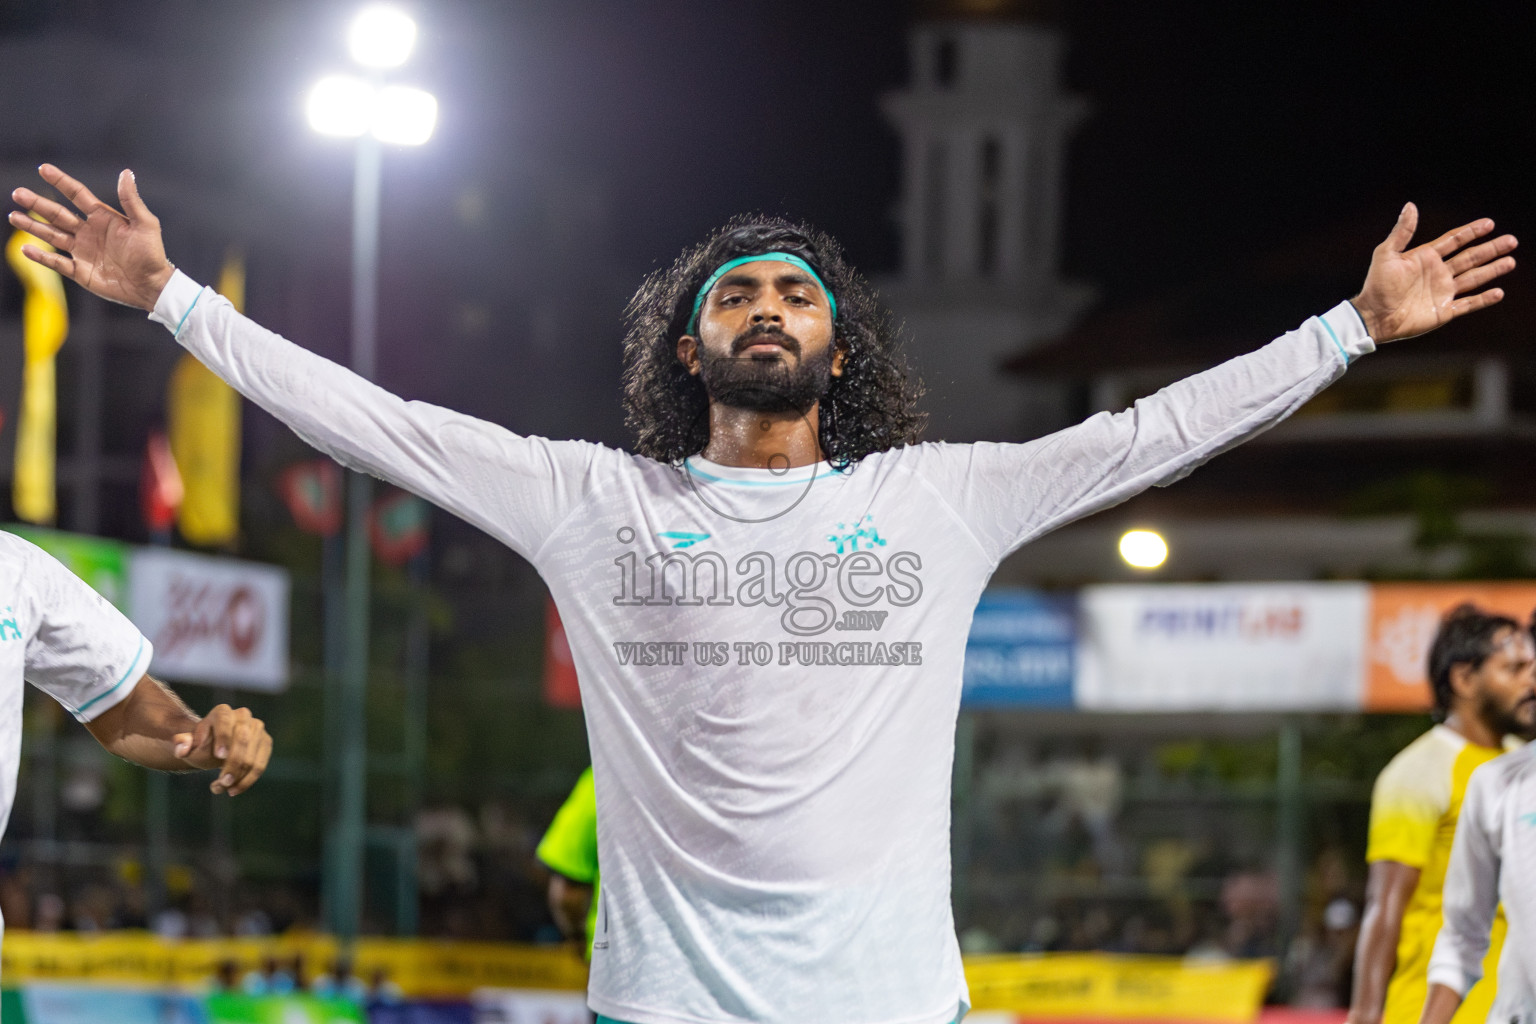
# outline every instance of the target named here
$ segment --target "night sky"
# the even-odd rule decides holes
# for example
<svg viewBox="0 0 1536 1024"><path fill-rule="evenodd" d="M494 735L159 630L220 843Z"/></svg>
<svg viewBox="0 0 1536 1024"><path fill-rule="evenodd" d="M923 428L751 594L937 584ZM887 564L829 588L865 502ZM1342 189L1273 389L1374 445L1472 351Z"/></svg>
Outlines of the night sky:
<svg viewBox="0 0 1536 1024"><path fill-rule="evenodd" d="M386 174L384 384L528 430L623 441L614 388L622 302L641 276L734 211L788 212L832 230L867 273L894 268L897 144L876 110L879 95L905 81L907 9L902 3L782 1L775 3L450 0L416 4L423 48L405 77L438 93L444 109L438 137L420 151L392 154ZM1350 218L1375 217L1384 235L1406 198L1458 219L1488 214L1518 233L1533 220L1526 145L1536 107L1526 56L1535 41L1529 4L1391 2L1203 3L1182 0L1064 2L1061 21L1071 40L1067 85L1093 105L1070 154L1064 267L1113 303L1216 273L1225 265ZM152 206L157 185L141 168L235 193L330 266L320 289L333 295L338 320L280 324L306 344L335 354L344 329L349 171L345 145L312 137L302 123L302 93L319 74L346 66L341 34L352 4L296 1L55 3L8 0L0 26L12 39L43 31L94 34L134 46L158 82L134 112L135 124L114 138L80 140L81 150L136 163ZM537 348L527 321L547 288L591 318L590 343ZM549 222L574 193L608 211L600 228ZM77 66L63 69L78 96L121 88ZM480 322L460 335L440 328L447 305ZM0 143L14 160L53 158Z"/></svg>

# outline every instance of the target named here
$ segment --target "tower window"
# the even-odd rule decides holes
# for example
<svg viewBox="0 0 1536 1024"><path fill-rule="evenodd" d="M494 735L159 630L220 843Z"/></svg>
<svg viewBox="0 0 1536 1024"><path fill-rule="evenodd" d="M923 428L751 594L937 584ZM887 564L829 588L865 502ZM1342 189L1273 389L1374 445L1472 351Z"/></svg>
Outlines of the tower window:
<svg viewBox="0 0 1536 1024"><path fill-rule="evenodd" d="M946 86L953 85L958 76L959 53L955 40L951 38L945 38L938 41L934 55L934 74L937 85Z"/></svg>
<svg viewBox="0 0 1536 1024"><path fill-rule="evenodd" d="M945 172L946 156L943 144L936 141L930 143L926 155L926 165L924 177L925 194L923 198L923 259L929 268L939 270L943 266L945 243L944 218L945 213L947 185Z"/></svg>
<svg viewBox="0 0 1536 1024"><path fill-rule="evenodd" d="M977 243L977 267L981 277L990 277L995 273L998 260L999 185L1002 162L1002 147L997 137L989 136L982 140L979 165L980 174Z"/></svg>

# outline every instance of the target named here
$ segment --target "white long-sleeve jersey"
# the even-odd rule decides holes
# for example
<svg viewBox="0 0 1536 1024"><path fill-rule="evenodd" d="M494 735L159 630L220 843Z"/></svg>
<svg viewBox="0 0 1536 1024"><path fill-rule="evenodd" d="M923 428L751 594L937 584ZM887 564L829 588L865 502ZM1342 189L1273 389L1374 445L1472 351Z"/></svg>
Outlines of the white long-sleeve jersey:
<svg viewBox="0 0 1536 1024"><path fill-rule="evenodd" d="M1496 908L1502 903L1509 926L1497 974L1497 994L1488 1019L1493 1024L1529 1024L1536 1015L1536 879L1536 745L1529 745L1479 767L1472 775L1462 807L1443 890L1443 923L1435 944L1428 971L1428 983L1444 985L1464 996L1480 977Z"/></svg>
<svg viewBox="0 0 1536 1024"><path fill-rule="evenodd" d="M977 599L1000 559L1031 538L1183 474L1288 415L1342 374L1349 359L1374 347L1347 303L1256 351L1169 387L1134 406L1027 444L915 444L872 454L850 467L737 468L694 457L676 466L598 445L525 436L439 407L403 400L261 328L178 272L153 315L214 372L337 460L418 493L502 540L537 566L557 602L580 681L594 767L602 880L589 999L598 1013L633 1024L805 1024L949 1024L968 1002L950 906L950 784L966 637Z"/></svg>

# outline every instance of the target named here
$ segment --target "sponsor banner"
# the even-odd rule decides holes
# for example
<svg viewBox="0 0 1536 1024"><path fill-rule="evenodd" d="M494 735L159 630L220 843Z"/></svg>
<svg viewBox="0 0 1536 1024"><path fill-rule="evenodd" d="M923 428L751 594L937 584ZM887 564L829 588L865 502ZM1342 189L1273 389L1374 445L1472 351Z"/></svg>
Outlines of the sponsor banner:
<svg viewBox="0 0 1536 1024"><path fill-rule="evenodd" d="M476 1024L474 1004L466 1001L435 1001L431 1002L373 1002L368 1005L368 1024Z"/></svg>
<svg viewBox="0 0 1536 1024"><path fill-rule="evenodd" d="M128 596L128 562L130 546L117 541L24 525L7 525L5 529L47 552L119 609L126 608Z"/></svg>
<svg viewBox="0 0 1536 1024"><path fill-rule="evenodd" d="M1074 595L1045 594L1024 590L998 588L984 592L978 604L969 633L965 657L962 702L968 708L1034 707L1072 707L1078 605Z"/></svg>
<svg viewBox="0 0 1536 1024"><path fill-rule="evenodd" d="M19 1001L24 1008L24 1020L29 1024L99 1024L105 1020L115 1024L211 1024L201 1001L180 993L147 990L101 988L48 984L32 984L23 989ZM12 1024L10 1017L6 1015L4 1024Z"/></svg>
<svg viewBox="0 0 1536 1024"><path fill-rule="evenodd" d="M235 686L272 692L284 689L288 680L288 615L289 582L286 571L272 566L157 548L139 548L131 556L129 615L156 647L151 671L163 678L180 681Z"/></svg>
<svg viewBox="0 0 1536 1024"><path fill-rule="evenodd" d="M366 1024L367 1016L358 1004L350 1000L323 998L305 995L251 996L232 994L211 994L206 999L206 1024Z"/></svg>
<svg viewBox="0 0 1536 1024"><path fill-rule="evenodd" d="M591 1019L584 995L573 992L529 990L501 990L487 989L474 993L475 1024L589 1024Z"/></svg>
<svg viewBox="0 0 1536 1024"><path fill-rule="evenodd" d="M1484 583L1462 584L1403 583L1373 585L1367 643L1368 671L1365 694L1366 711L1424 711L1433 703L1427 673L1427 654L1444 614L1461 603L1471 602L1488 611L1506 614L1519 623L1528 623L1536 606L1536 583Z"/></svg>
<svg viewBox="0 0 1536 1024"><path fill-rule="evenodd" d="M1214 711L1357 710L1361 707L1369 586L1359 583L1136 585L1088 587L1081 592L1076 692L1076 705L1086 710Z"/></svg>
<svg viewBox="0 0 1536 1024"><path fill-rule="evenodd" d="M967 957L965 969L973 1006L978 1011L1003 1011L1025 1020L1085 1021L1177 1021L1192 1024L1248 1024L1257 1018L1274 969L1269 961L1202 962L1179 958L1086 953L1080 954L1007 955Z"/></svg>
<svg viewBox="0 0 1536 1024"><path fill-rule="evenodd" d="M301 956L311 977L326 969L337 957L337 942L326 936L166 941L148 932L119 931L91 935L10 932L0 947L0 975L10 984L84 981L107 985L162 985L194 988L212 984L222 963L230 961L240 976L259 969L266 958L290 959ZM584 992L588 967L568 946L362 938L355 947L354 968L358 977L371 980L379 972L407 998L462 998L481 988L529 988Z"/></svg>

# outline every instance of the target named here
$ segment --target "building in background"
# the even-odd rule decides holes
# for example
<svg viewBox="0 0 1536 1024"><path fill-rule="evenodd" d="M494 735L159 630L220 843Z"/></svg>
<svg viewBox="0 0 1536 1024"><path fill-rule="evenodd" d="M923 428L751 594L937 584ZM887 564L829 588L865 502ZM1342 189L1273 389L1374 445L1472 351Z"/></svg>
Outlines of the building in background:
<svg viewBox="0 0 1536 1024"><path fill-rule="evenodd" d="M1519 578L1536 570L1536 480L1525 470L1536 450L1536 367L1527 338L1531 298L1528 289L1510 288L1505 303L1478 317L1454 323L1429 337L1397 342L1357 362L1343 378L1275 429L1215 459L1172 487L1148 492L1114 509L1048 536L1006 562L998 577L1005 582L1066 585L1118 579L1237 580L1347 578ZM1062 426L1100 410L1116 411L1176 380L1252 349L1358 290L1365 256L1380 240L1381 226L1374 217L1324 232L1302 232L1203 282L1104 303L1074 328L1046 344L1019 348L1006 369L1032 389L1054 386L1084 400L1056 425ZM1129 527L1156 528L1169 539L1167 564L1152 573L1128 569L1115 551L1118 537ZM1421 239L1452 226L1453 213L1427 209Z"/></svg>
<svg viewBox="0 0 1536 1024"><path fill-rule="evenodd" d="M1021 387L1000 373L1004 360L1068 332L1093 296L1090 288L1062 277L1060 258L1068 142L1087 112L1086 100L1066 91L1061 80L1067 40L1040 0L932 0L919 5L919 19L910 34L910 80L906 88L883 97L883 112L902 140L902 184L896 212L901 238L899 271L879 284L883 296L907 325L911 357L928 388L929 438L953 441L1026 439L1048 429L1065 411L1063 391L1051 384Z"/></svg>

